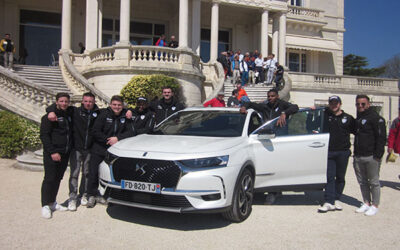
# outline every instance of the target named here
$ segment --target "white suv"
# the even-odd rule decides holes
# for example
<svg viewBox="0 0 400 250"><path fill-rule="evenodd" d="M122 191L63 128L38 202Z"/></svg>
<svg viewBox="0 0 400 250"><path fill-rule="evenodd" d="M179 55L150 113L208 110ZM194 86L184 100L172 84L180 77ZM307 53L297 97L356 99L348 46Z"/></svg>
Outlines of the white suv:
<svg viewBox="0 0 400 250"><path fill-rule="evenodd" d="M326 182L327 153L329 134L322 132L321 117L324 113L319 110L302 109L287 120L287 126L282 128L276 126L276 118L263 124L260 114L250 108L246 114L241 114L237 108L188 108L172 115L157 127L153 134L145 134L123 140L108 149L106 159L101 163L99 172L100 184L100 191L107 196L109 203L172 212L221 212L227 219L238 222L245 220L251 213L254 192L322 189Z"/></svg>

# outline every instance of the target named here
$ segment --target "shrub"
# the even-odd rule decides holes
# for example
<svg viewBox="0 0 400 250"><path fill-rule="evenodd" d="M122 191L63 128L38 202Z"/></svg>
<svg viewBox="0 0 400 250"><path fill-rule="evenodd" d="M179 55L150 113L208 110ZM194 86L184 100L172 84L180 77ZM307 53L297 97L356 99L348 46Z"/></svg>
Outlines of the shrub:
<svg viewBox="0 0 400 250"><path fill-rule="evenodd" d="M14 158L17 154L22 152L25 149L36 149L40 147L41 143L39 135L40 134L40 130L39 126L27 120L9 112L5 111L0 111L0 158Z"/></svg>
<svg viewBox="0 0 400 250"><path fill-rule="evenodd" d="M162 87L167 86L174 90L175 93L178 97L180 91L179 84L175 78L160 74L153 75L141 75L135 76L122 88L121 93L123 97L125 102L127 103L129 107L135 107L136 101L138 97L146 97L150 101L157 97L161 99L162 93Z"/></svg>

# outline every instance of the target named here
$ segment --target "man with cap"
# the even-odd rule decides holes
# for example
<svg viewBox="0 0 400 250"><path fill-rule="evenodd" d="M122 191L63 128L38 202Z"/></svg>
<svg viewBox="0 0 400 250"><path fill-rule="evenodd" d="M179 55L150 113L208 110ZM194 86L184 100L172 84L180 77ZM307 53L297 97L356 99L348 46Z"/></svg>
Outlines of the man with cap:
<svg viewBox="0 0 400 250"><path fill-rule="evenodd" d="M347 168L349 156L351 155L350 146L351 146L350 139L350 133L355 133L355 119L350 115L344 112L341 108L342 102L340 96L335 95L328 98L328 107L325 108L323 118L322 133L330 133L328 152L327 181L324 194L324 203L318 210L318 212L323 213L330 211L338 210L341 211L342 207L339 202L345 186L345 176ZM312 119L311 114L307 117L308 121ZM317 119L314 123L320 124L320 120Z"/></svg>
<svg viewBox="0 0 400 250"><path fill-rule="evenodd" d="M143 97L139 97L136 104L136 108L132 110L132 123L135 135L144 134L152 132L155 122L155 116L153 112L149 109L148 101L147 98Z"/></svg>
<svg viewBox="0 0 400 250"><path fill-rule="evenodd" d="M220 91L217 96L217 97L210 100L204 103L203 106L206 107L210 106L213 107L225 107L224 94L224 92Z"/></svg>

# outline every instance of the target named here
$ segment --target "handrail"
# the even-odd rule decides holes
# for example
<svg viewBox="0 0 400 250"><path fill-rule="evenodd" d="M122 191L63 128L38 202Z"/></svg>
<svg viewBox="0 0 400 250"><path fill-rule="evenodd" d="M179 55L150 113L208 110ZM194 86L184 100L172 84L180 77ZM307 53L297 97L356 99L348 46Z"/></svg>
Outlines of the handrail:
<svg viewBox="0 0 400 250"><path fill-rule="evenodd" d="M218 92L223 91L224 87L225 79L225 75L224 70L222 66L219 62L209 63L200 62L200 64L203 70L204 70L205 66L210 68L210 72L205 80L211 82L213 85L213 90L206 98L204 102L208 101L217 96Z"/></svg>
<svg viewBox="0 0 400 250"><path fill-rule="evenodd" d="M90 92L95 95L97 100L96 102L99 107L107 107L110 102L110 98L103 93L92 85L88 80L81 75L73 65L71 61L69 52L63 51L60 54L62 59L60 65L64 78L68 86L71 90L77 94L82 94L85 92Z"/></svg>

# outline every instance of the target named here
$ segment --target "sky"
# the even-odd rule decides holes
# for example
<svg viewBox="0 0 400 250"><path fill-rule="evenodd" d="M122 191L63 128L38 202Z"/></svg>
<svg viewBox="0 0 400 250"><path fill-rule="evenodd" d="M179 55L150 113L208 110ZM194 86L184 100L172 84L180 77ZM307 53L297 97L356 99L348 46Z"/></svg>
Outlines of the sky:
<svg viewBox="0 0 400 250"><path fill-rule="evenodd" d="M354 0L344 0L345 4L345 27L346 31L344 34L344 55L353 54L366 57L370 67L378 67L383 65L385 61L397 54L400 54L400 0L384 0L376 1Z"/></svg>

